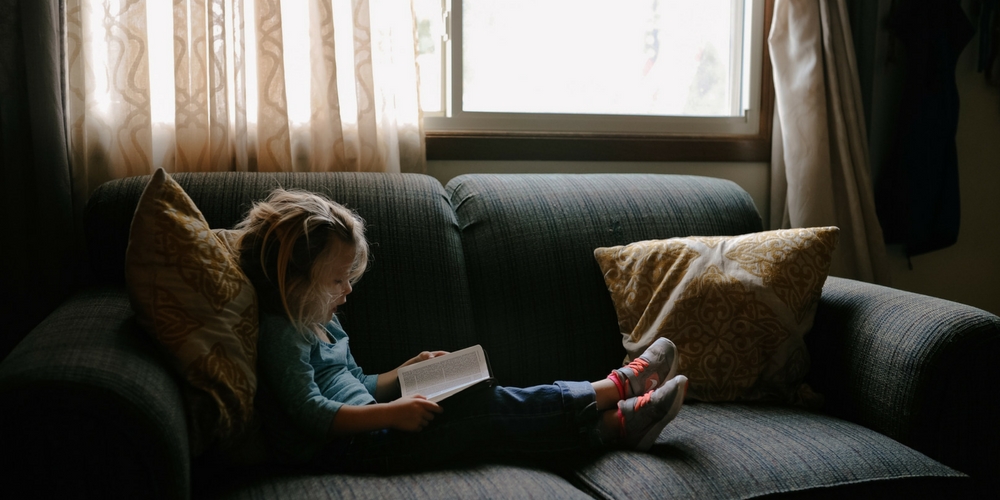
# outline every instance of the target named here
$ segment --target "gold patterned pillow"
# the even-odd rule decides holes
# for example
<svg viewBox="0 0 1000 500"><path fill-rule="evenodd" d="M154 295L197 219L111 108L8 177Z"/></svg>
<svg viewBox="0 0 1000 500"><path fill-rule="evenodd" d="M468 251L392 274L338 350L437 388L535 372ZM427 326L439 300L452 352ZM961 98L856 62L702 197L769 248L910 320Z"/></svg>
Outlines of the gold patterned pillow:
<svg viewBox="0 0 1000 500"><path fill-rule="evenodd" d="M239 437L251 424L256 383L255 367L258 326L256 293L230 252L229 232L211 230L201 213L180 186L162 169L158 169L144 190L133 218L126 256L126 280L132 305L139 325L156 339L168 354L176 370L187 383L183 388L188 419L192 454L197 455L214 445L225 446Z"/></svg>
<svg viewBox="0 0 1000 500"><path fill-rule="evenodd" d="M624 246L595 249L595 254L613 300L628 359L637 357L658 337L667 337L675 343L680 355L680 372L689 378L688 398L706 401L778 401L816 407L822 400L803 381L810 365L803 337L811 329L817 304L840 233L836 226L771 231L730 237L693 237L643 241Z"/></svg>

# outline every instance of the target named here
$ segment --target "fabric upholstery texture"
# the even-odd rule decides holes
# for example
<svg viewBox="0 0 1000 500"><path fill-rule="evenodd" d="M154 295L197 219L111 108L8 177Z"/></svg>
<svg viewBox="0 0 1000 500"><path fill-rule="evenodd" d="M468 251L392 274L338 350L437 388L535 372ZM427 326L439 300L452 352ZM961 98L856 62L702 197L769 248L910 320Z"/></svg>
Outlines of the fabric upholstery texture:
<svg viewBox="0 0 1000 500"><path fill-rule="evenodd" d="M986 477L1000 477L1000 405L993 390L983 390L984 381L1000 380L1000 340L997 336L1000 319L977 308L890 288L830 276L817 309L815 326L805 339L813 360L813 368L807 378L808 383L826 398L825 412L859 423L962 470Z"/></svg>
<svg viewBox="0 0 1000 500"><path fill-rule="evenodd" d="M189 490L190 456L182 396L175 377L156 348L154 340L136 333L135 319L124 287L94 287L73 296L30 333L0 365L0 447L1 466L7 479L35 478L38 470L46 471L43 484L37 484L37 491L53 493L53 497L185 498ZM116 494L106 491L107 485L114 485Z"/></svg>
<svg viewBox="0 0 1000 500"><path fill-rule="evenodd" d="M564 479L550 472L518 466L489 464L470 467L453 467L449 470L387 476L367 475L292 475L267 478L263 481L252 482L233 494L226 497L235 500L261 500L290 498L303 499L366 499L377 500L399 498L436 500L441 499L487 498L506 499L536 498L541 499L570 499L587 500L591 497Z"/></svg>
<svg viewBox="0 0 1000 500"><path fill-rule="evenodd" d="M680 499L746 498L799 490L839 486L876 480L903 479L914 477L960 478L964 476L885 436L855 424L822 415L782 406L702 403L686 404L676 419L666 427L649 453L618 451L606 453L577 471L577 475L603 498L659 498L669 491L669 497Z"/></svg>
<svg viewBox="0 0 1000 500"><path fill-rule="evenodd" d="M197 455L216 442L226 443L241 436L253 421L253 401L256 390L256 365L258 329L256 292L239 267L237 257L230 253L228 245L212 232L201 213L182 188L160 168L151 178L140 199L132 222L126 256L126 281L138 324L158 341L170 355L173 366L185 381L186 399L193 453Z"/></svg>
<svg viewBox="0 0 1000 500"><path fill-rule="evenodd" d="M614 308L593 255L594 248L626 244L635 241L694 235L729 235L761 231L761 221L750 196L731 181L701 177L630 174L608 175L484 175L456 176L446 187L460 224L477 333L491 359L495 375L502 384L518 386L548 383L554 380L596 380L621 363L622 357Z"/></svg>
<svg viewBox="0 0 1000 500"><path fill-rule="evenodd" d="M614 303L624 346L630 359L635 359L659 337L668 337L677 347L680 361L679 372L689 377L688 399L707 401L738 401L771 400L818 406L822 400L802 382L809 368L809 356L802 338L810 329L840 231L835 226L771 231L728 237L691 237L643 241L621 246L598 248L594 253Z"/></svg>

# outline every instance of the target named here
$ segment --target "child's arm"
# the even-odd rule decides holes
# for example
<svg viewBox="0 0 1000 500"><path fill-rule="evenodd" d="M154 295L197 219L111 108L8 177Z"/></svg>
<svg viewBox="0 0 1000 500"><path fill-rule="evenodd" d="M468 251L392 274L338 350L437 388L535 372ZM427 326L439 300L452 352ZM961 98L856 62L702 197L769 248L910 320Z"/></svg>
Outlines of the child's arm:
<svg viewBox="0 0 1000 500"><path fill-rule="evenodd" d="M375 398L379 403L392 401L400 397L400 388L398 382L398 368L430 359L442 355L447 354L447 351L423 351L418 355L405 362L396 369L378 375L376 386Z"/></svg>
<svg viewBox="0 0 1000 500"><path fill-rule="evenodd" d="M402 399L398 399L389 403L380 403L360 406L344 405L339 408L332 421L328 433L328 438L331 439L388 428L412 432L421 430L428 425L435 415L443 411L437 404L428 400L421 396L416 396Z"/></svg>

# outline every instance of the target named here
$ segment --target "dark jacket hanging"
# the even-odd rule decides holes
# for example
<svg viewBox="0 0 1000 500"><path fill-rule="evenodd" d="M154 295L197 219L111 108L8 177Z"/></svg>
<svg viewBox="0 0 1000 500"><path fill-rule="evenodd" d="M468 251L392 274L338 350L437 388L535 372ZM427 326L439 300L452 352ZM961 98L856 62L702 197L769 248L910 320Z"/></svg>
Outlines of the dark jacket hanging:
<svg viewBox="0 0 1000 500"><path fill-rule="evenodd" d="M960 202L956 142L959 107L959 99L955 78L957 61L963 49L972 38L974 31L958 0L938 0L926 1L905 0L894 2L889 19L889 30L904 55L904 80L889 154L879 173L875 186L876 206L886 243L903 245L908 256L918 255L950 246L957 241L960 222Z"/></svg>

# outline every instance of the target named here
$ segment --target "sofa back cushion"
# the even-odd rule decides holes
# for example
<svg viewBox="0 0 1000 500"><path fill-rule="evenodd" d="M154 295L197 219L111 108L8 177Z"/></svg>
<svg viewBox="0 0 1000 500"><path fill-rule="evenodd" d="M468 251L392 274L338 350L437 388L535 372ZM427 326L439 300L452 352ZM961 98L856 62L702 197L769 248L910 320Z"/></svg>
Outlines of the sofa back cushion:
<svg viewBox="0 0 1000 500"><path fill-rule="evenodd" d="M628 244L636 241L684 236L733 235L761 231L761 220L748 193L730 181L706 177L641 174L470 174L453 178L446 187L460 224L477 334L491 359L494 372L502 384L521 386L567 379L592 380L606 376L611 367L621 364L625 353L612 300L593 252L596 248Z"/></svg>
<svg viewBox="0 0 1000 500"><path fill-rule="evenodd" d="M368 374L389 370L425 349L454 350L479 342L475 339L461 242L456 219L440 183L432 177L414 174L358 173L179 173L171 175L197 205L212 229L231 228L245 216L254 201L262 200L275 187L304 189L322 193L356 211L365 220L371 253L369 268L340 312L341 322L351 336L352 353ZM113 180L97 189L88 203L85 227L92 272L98 282L124 285L124 259L132 216L149 175Z"/></svg>

